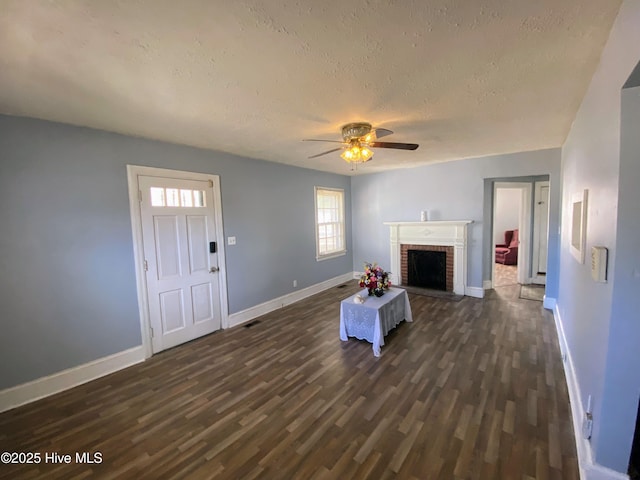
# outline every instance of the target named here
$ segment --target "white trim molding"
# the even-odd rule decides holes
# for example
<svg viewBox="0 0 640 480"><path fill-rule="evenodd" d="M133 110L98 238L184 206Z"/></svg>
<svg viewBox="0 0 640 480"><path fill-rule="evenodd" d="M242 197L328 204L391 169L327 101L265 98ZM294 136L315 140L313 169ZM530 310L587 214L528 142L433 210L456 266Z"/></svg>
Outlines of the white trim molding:
<svg viewBox="0 0 640 480"><path fill-rule="evenodd" d="M553 312L563 363L568 388L573 427L581 480L629 480L628 475L613 470L598 464L593 461L591 445L590 441L582 437L582 422L585 413L580 396L580 388L575 371L570 350L565 335L559 310L555 299L549 299L554 302Z"/></svg>
<svg viewBox="0 0 640 480"><path fill-rule="evenodd" d="M403 280L400 275L401 267L401 244L446 246L451 246L454 250L453 269L453 292L460 295L465 295L467 271L466 267L467 261L467 224L472 223L470 219L463 221L438 221L416 222L385 222L390 228L390 237L391 281L396 285L402 285Z"/></svg>
<svg viewBox="0 0 640 480"><path fill-rule="evenodd" d="M111 355L19 385L0 391L0 413L80 385L144 361L147 357L145 345L142 345ZM349 272L344 274L242 311L228 316L230 327L239 325L260 316L349 281L360 276L358 272Z"/></svg>
<svg viewBox="0 0 640 480"><path fill-rule="evenodd" d="M0 391L0 413L80 385L144 361L146 356L143 345L120 352L74 367L19 385Z"/></svg>
<svg viewBox="0 0 640 480"><path fill-rule="evenodd" d="M531 201L532 183L528 182L493 182L492 219L493 224L492 231L492 239L494 234L496 211L496 199L498 190L507 188L520 190L521 196L518 225L519 233L519 246L517 258L517 281L521 284L526 284L530 283L527 273L530 269L531 265L529 252L531 248L530 241L530 233L532 222L532 208ZM492 272L491 277L494 283L496 278L495 269L495 249L492 241L486 245L491 251Z"/></svg>
<svg viewBox="0 0 640 480"><path fill-rule="evenodd" d="M142 232L142 222L140 206L140 196L138 180L138 176L151 176L203 181L209 181L215 207L215 217L216 239L218 247L219 287L219 302L221 310L221 329L228 328L228 301L226 265L225 238L223 228L223 216L220 177L216 175L143 166L127 165L127 176L131 222L133 237L133 248L135 265L138 305L142 342L146 358L151 357L153 353L151 331L151 323L147 291L146 274L144 267L144 250Z"/></svg>
<svg viewBox="0 0 640 480"><path fill-rule="evenodd" d="M352 280L355 278L356 272L348 272L348 273L335 277L297 291L282 296L238 312L229 315L228 327L234 327L250 321L258 317L284 307L331 288Z"/></svg>
<svg viewBox="0 0 640 480"><path fill-rule="evenodd" d="M465 286L465 295L477 298L484 298L484 289L479 287L477 287Z"/></svg>

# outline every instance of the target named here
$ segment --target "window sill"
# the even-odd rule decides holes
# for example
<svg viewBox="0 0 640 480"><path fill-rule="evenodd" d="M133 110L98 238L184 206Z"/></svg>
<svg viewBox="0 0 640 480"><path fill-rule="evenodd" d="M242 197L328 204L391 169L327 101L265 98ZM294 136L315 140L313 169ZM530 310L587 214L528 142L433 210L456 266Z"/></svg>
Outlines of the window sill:
<svg viewBox="0 0 640 480"><path fill-rule="evenodd" d="M330 254L320 256L316 256L316 259L318 262L321 261L339 257L344 256L347 254L346 250L342 250L344 251L337 252Z"/></svg>

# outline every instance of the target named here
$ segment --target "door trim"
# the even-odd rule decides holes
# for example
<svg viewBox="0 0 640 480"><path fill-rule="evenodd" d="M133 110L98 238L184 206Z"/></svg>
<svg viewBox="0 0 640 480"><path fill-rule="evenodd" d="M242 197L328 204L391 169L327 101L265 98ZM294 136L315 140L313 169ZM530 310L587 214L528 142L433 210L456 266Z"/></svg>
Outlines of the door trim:
<svg viewBox="0 0 640 480"><path fill-rule="evenodd" d="M538 284L546 285L546 275L542 276L538 275L538 268L540 253L540 247L535 234L541 228L539 214L536 210L535 206L540 199L541 189L546 186L548 190L547 197L547 202L546 206L547 210L547 223L546 227L547 249L547 256L548 254L549 222L550 210L550 180L544 181L536 181L534 187L534 200L533 233L534 235L532 249L532 266L531 270L532 282Z"/></svg>
<svg viewBox="0 0 640 480"><path fill-rule="evenodd" d="M528 275L531 267L530 250L530 232L532 209L532 187L530 182L521 182L515 181L511 182L503 181L501 182L493 182L492 208L491 211L492 218L491 239L491 260L492 264L491 269L491 287L495 288L495 250L493 241L495 224L494 220L496 212L496 200L497 190L504 188L519 189L521 192L521 201L519 215L519 238L520 242L518 252L518 260L517 271L518 283L523 284L528 284L532 282Z"/></svg>
<svg viewBox="0 0 640 480"><path fill-rule="evenodd" d="M136 282L141 334L145 358L152 357L151 328L145 269L144 271L144 254L142 230L142 220L140 206L140 196L138 184L138 176L150 176L212 182L213 187L214 215L216 231L216 240L218 248L219 280L219 299L221 311L221 329L228 328L229 322L225 247L222 217L222 203L220 185L220 177L216 175L134 165L127 165L127 175L130 211L132 228L134 260L136 276Z"/></svg>

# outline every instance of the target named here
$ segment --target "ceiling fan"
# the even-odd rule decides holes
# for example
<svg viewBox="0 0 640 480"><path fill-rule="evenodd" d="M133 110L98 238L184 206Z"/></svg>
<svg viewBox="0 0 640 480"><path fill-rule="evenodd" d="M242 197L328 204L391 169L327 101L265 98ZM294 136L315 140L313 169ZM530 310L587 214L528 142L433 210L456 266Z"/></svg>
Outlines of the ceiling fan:
<svg viewBox="0 0 640 480"><path fill-rule="evenodd" d="M344 160L353 165L366 162L373 157L373 153L372 148L386 148L406 150L416 150L419 145L411 143L383 142L376 141L377 139L392 134L393 131L382 128L373 128L371 124L364 122L350 123L341 127L343 140L304 139L303 141L317 141L338 143L342 146L308 157L309 158L316 158L334 152L342 150L341 156Z"/></svg>

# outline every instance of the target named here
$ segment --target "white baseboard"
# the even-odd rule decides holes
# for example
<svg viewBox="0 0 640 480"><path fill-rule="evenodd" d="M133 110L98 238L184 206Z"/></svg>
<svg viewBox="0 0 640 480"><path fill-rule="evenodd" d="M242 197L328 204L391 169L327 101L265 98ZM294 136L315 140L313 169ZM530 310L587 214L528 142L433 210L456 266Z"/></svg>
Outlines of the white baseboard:
<svg viewBox="0 0 640 480"><path fill-rule="evenodd" d="M74 367L19 385L0 391L0 413L11 409L71 388L144 361L145 360L144 349L141 345L133 348Z"/></svg>
<svg viewBox="0 0 640 480"><path fill-rule="evenodd" d="M568 346L564 332L562 321L555 299L550 298L549 303L553 302L553 312L565 373L568 388L574 431L581 480L629 480L628 475L613 470L593 462L591 446L590 441L582 437L582 421L585 413L580 396L580 389L573 363L571 353ZM545 308L547 308L545 299Z"/></svg>
<svg viewBox="0 0 640 480"><path fill-rule="evenodd" d="M465 286L465 295L477 298L483 298L484 296L484 288L476 287Z"/></svg>
<svg viewBox="0 0 640 480"><path fill-rule="evenodd" d="M583 478L586 480L629 480L629 476L624 473L618 472L602 466L596 463L595 463L585 468L585 475Z"/></svg>
<svg viewBox="0 0 640 480"><path fill-rule="evenodd" d="M543 307L546 309L554 311L555 309L556 303L556 299L548 296L544 295L543 300Z"/></svg>
<svg viewBox="0 0 640 480"><path fill-rule="evenodd" d="M144 361L145 357L144 346L139 346L115 354L44 377L0 391L0 413L11 409L74 387ZM345 274L272 300L243 311L229 315L229 327L235 326L272 311L351 280L354 278L354 272L349 272Z"/></svg>
<svg viewBox="0 0 640 480"><path fill-rule="evenodd" d="M271 300L238 312L229 315L228 320L228 326L233 327L247 322L253 319L271 312L336 286L351 280L355 279L355 272L349 272L322 282Z"/></svg>
<svg viewBox="0 0 640 480"><path fill-rule="evenodd" d="M537 284L540 285L546 285L546 276L541 276L537 275L531 278L531 283Z"/></svg>

